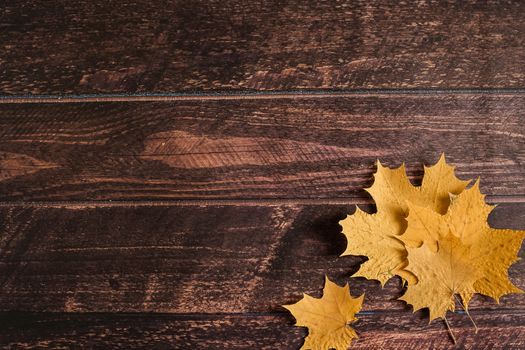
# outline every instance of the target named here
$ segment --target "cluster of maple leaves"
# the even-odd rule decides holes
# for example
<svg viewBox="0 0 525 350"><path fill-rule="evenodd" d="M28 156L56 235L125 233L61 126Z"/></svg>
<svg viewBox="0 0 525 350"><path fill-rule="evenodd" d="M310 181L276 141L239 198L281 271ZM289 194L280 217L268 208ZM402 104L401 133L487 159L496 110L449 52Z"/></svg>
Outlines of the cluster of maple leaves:
<svg viewBox="0 0 525 350"><path fill-rule="evenodd" d="M385 167L378 161L373 185L367 189L376 203L377 213L369 214L357 208L355 213L342 221L343 231L347 239L347 247L343 255L359 255L369 257L354 276L380 281L383 286L392 276L400 276L407 284L406 292L400 299L412 305L415 310L428 307L431 321L437 318L445 318L446 311L454 311L458 294L464 309L468 311L468 304L474 293L484 294L497 300L504 294L522 292L508 279L508 269L516 260L525 232L506 229L492 229L486 221L494 206L487 205L479 188L479 179L469 188L470 181L459 180L454 173L454 167L447 164L443 154L436 165L425 168L422 185L418 187L411 185L403 165L395 170ZM361 308L364 296L351 298L348 285L341 287L326 278L323 298L317 299L306 295L296 304L284 306L296 317L296 325L308 327L309 332L302 349L346 349L357 335L348 325L356 320L355 315Z"/></svg>

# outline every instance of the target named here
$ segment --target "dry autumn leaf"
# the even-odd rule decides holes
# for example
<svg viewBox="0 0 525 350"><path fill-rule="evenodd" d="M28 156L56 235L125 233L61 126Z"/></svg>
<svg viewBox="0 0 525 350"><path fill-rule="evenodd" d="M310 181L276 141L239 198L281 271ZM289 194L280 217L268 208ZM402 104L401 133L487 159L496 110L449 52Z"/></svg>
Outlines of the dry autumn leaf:
<svg viewBox="0 0 525 350"><path fill-rule="evenodd" d="M404 165L396 169L390 169L385 167L378 161L373 185L367 189L376 203L377 213L373 214L368 214L358 209L356 213L341 221L343 232L347 239L347 247L343 255L360 255L368 257L368 261L362 264L359 271L353 276L379 280L383 286L389 278L395 275L399 275L408 281L415 282L414 277L403 269L407 263L407 252L399 238L406 228L405 218L408 213L408 202L428 208L442 215L446 212L450 202L449 193L458 194L468 185L469 181L459 180L454 174L454 167L447 164L443 154L435 166L425 167L423 181L420 187L412 186L406 174Z"/></svg>
<svg viewBox="0 0 525 350"><path fill-rule="evenodd" d="M480 293L498 300L504 294L521 292L521 290L512 284L508 276L508 268L518 260L517 255L525 235L525 231L519 231L503 229L493 229L487 223L488 216L493 208L485 203L484 197L479 190L479 180L473 186L454 197L447 213L441 215L429 209L409 203L408 227L400 239L407 245L409 265L405 268L417 277L417 283L409 283L406 293L400 298L413 306L415 310L427 307L430 311L430 319L443 318L448 310L454 311L456 294L460 294L463 308L467 309L469 301L474 293Z"/></svg>
<svg viewBox="0 0 525 350"><path fill-rule="evenodd" d="M443 318L451 335L455 339L445 316L448 310L454 311L457 301L461 302L469 317L468 304L474 293L484 294L498 300L504 294L522 292L509 280L508 269L518 260L517 255L525 235L525 231L491 228L487 222L492 206L487 205L479 187L479 179L471 188L465 189L470 182L457 179L454 174L454 168L447 163L443 154L436 165L426 168L421 187L413 186L408 179L403 165L396 169L385 168L378 162L374 183L368 190L377 205L377 214L368 214L357 208L354 214L341 221L343 232L347 238L347 248L342 255L362 255L369 258L355 275L378 280L383 284L394 275L398 275L408 282L407 290L400 299L412 305L414 309L429 308L431 320ZM326 279L323 298L318 299L305 295L299 303L284 306L298 319L296 325L308 327L309 332L302 349L346 349L357 333L348 325L356 320L355 315L361 308L364 295L358 298L351 298L348 285L341 287Z"/></svg>
<svg viewBox="0 0 525 350"><path fill-rule="evenodd" d="M432 251L427 245L423 245L419 248L408 248L408 269L417 276L417 283L413 284L409 283L407 290L399 299L413 305L414 311L423 308L428 308L430 312L430 321L439 317L443 317L448 310L455 311L455 294L459 294L464 300L469 299L474 292L474 283L480 276L479 271L470 263L473 258L472 253L468 246L464 245L461 240L450 232L439 240L437 252Z"/></svg>
<svg viewBox="0 0 525 350"><path fill-rule="evenodd" d="M353 339L358 337L355 330L349 326L358 319L354 315L361 309L364 297L364 294L356 298L351 297L348 283L343 288L332 282L326 277L322 297L318 299L304 294L303 299L296 303L291 305L284 305L284 307L290 311L296 320L296 326L307 327L309 333L301 349L323 350L328 349L347 349Z"/></svg>

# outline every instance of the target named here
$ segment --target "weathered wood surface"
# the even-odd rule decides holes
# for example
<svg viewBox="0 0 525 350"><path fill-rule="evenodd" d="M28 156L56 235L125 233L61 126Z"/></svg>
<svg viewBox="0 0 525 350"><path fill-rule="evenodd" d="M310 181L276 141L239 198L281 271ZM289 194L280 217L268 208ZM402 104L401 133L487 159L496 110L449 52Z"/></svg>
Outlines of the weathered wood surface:
<svg viewBox="0 0 525 350"><path fill-rule="evenodd" d="M60 314L0 313L0 346L4 349L41 349L46 348L63 349L191 349L195 348L216 349L299 349L306 334L305 329L293 327L293 317L283 313L261 314L177 315L167 314ZM354 325L360 337L352 343L351 349L371 350L380 349L402 350L413 349L522 349L525 332L525 313L518 311L471 311L480 329L476 335L466 314L449 314L448 318L458 342L457 347L453 345L442 322L435 321L430 324L421 312L414 314L408 312L366 313L359 314L359 319Z"/></svg>
<svg viewBox="0 0 525 350"><path fill-rule="evenodd" d="M309 198L354 198L367 196L363 188L371 184L376 158L393 167L406 162L410 174L417 183L422 173L422 165L436 162L441 152L445 152L451 162L458 166L458 176L467 179L482 176L482 190L489 195L525 196L525 125L522 112L525 108L525 95L480 94L468 95L379 95L368 96L260 100L256 99L207 101L40 104L0 104L0 192L2 201L37 200L127 200Z"/></svg>
<svg viewBox="0 0 525 350"><path fill-rule="evenodd" d="M74 207L0 207L0 220L4 228L0 243L0 311L111 312L228 313L281 311L280 305L295 302L304 292L319 296L326 274L343 285L356 270L364 257L339 257L347 245L338 223L354 206L309 205L156 206L142 206L93 208L80 206ZM404 310L410 315L410 307L395 299L403 293L400 280L394 279L382 290L379 283L362 279L351 279L354 294L368 293L364 310ZM493 227L525 229L525 203L499 205L490 216ZM498 306L493 300L479 296L469 305L472 310L525 309L525 299L519 294L504 296ZM518 287L525 288L525 263L521 260L510 269L510 276Z"/></svg>
<svg viewBox="0 0 525 350"><path fill-rule="evenodd" d="M432 1L406 2L377 0L319 1L171 1L167 2L146 0L130 1L30 1L4 0L0 14L0 95L40 94L147 93L218 90L254 90L389 88L520 88L524 87L525 43L525 3L521 1Z"/></svg>
<svg viewBox="0 0 525 350"><path fill-rule="evenodd" d="M476 335L465 313L450 314L449 320L459 342L454 348L442 322L428 324L426 311L412 313L410 307L396 299L402 292L400 281L394 279L382 290L378 283L350 277L364 257L338 257L346 245L338 222L360 202L367 211L374 210L363 188L371 184L377 157L390 167L406 162L413 183L421 181L422 164L432 164L444 151L462 179L481 177L483 192L498 206L490 219L492 226L525 229L525 26L523 1L308 1L100 1L31 1L4 0L0 13L0 349L70 348L75 349L247 349L298 349L307 331L293 326L293 318L279 306L299 300L303 292L319 297L325 273L340 284L351 280L353 295L365 292L367 301L355 326L360 336L353 349L524 349L525 339L525 300L522 294L503 297L500 304L478 295L471 303L471 312L481 331ZM514 284L525 289L525 262L519 261L509 271ZM66 103L42 103L46 94L55 102L57 95L70 95Z"/></svg>

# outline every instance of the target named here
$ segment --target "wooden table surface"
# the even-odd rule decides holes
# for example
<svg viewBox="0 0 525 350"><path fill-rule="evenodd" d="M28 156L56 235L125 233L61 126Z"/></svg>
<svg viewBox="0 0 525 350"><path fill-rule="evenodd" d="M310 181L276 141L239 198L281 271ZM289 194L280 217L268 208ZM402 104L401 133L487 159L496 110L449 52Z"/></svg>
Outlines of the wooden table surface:
<svg viewBox="0 0 525 350"><path fill-rule="evenodd" d="M4 0L0 13L0 345L4 349L298 349L306 333L280 305L300 300L303 292L319 297L325 274L342 285L349 280L354 295L366 292L366 300L355 327L360 336L352 349L454 349L444 324L438 320L428 324L428 312L415 312L398 298L402 292L400 280L392 279L383 290L377 282L351 278L364 257L339 257L346 245L338 222L357 206L374 211L373 202L363 189L371 184L377 158L390 167L405 162L413 183L421 182L422 165L434 163L444 151L463 180L481 176L481 188L490 203L500 203L489 219L492 226L525 230L525 1L212 1ZM525 295L505 295L499 303L479 295L471 302L471 313L480 329L477 335L465 313L449 314L458 349L521 349L525 347ZM509 274L516 285L525 289L525 261L513 265Z"/></svg>

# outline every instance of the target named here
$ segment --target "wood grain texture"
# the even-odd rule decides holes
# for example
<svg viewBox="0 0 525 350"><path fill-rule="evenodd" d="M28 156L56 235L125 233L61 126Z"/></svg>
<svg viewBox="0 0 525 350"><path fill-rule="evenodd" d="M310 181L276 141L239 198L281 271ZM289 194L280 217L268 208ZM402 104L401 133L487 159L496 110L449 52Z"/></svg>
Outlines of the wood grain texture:
<svg viewBox="0 0 525 350"><path fill-rule="evenodd" d="M293 319L290 315L281 313L263 314L178 315L158 314L63 314L0 313L0 324L2 328L0 335L0 349L37 349L48 348L87 349L186 349L195 348L218 349L299 349L306 332L305 328L293 327ZM351 349L371 350L380 349L402 350L411 349L521 349L525 340L525 316L523 312L511 311L471 312L480 329L478 335L474 333L472 325L465 314L449 314L449 321L458 340L457 347L453 345L442 322L436 321L429 324L421 313L398 312L393 311L388 313L362 313L358 315L359 320L354 325L360 337L352 343Z"/></svg>
<svg viewBox="0 0 525 350"><path fill-rule="evenodd" d="M51 2L43 0L22 3L16 0L5 0L0 13L0 95L40 94L152 93L191 91L253 89L258 90L388 88L436 88L523 87L525 82L524 66L525 24L522 19L525 8L523 1L432 1L406 2L374 0L346 1L222 1L83 1L72 3L65 0Z"/></svg>
<svg viewBox="0 0 525 350"><path fill-rule="evenodd" d="M41 170L50 169L58 166L56 164L41 161L37 159L21 154L2 152L0 152L0 181L10 178L27 175L30 174L35 173Z"/></svg>
<svg viewBox="0 0 525 350"><path fill-rule="evenodd" d="M525 124L522 112L525 108L525 96L496 94L446 95L377 95L340 98L161 102L61 104L22 104L0 105L0 152L17 155L18 160L10 163L9 177L0 178L0 191L3 201L36 200L158 200L203 199L368 198L363 188L371 184L376 158L392 168L406 162L410 176L417 184L422 174L422 165L436 162L441 152L445 152L461 178L470 179L481 176L482 192L491 195L525 196ZM34 166L27 172L27 160L53 166Z"/></svg>
<svg viewBox="0 0 525 350"><path fill-rule="evenodd" d="M350 278L365 257L339 257L346 244L338 222L359 203L369 212L374 210L364 188L371 184L377 158L390 167L406 162L411 181L420 183L423 164L432 164L444 151L462 179L481 177L482 189L494 203L503 200L488 220L493 227L525 229L525 30L524 1L430 1L407 2L374 0L266 1L215 0L209 1L34 1L4 0L0 12L0 349L290 349L299 348L306 333L280 305L295 302L305 293L320 297L325 274L340 284L350 281L352 294L366 293L366 302L355 327L360 336L352 349L523 349L525 345L525 298L518 294L503 297L500 304L479 295L472 300L469 310L481 330L476 334L464 311L446 315L459 342L455 348L441 321L429 323L426 310L415 312L398 298L403 292L401 281L393 278L384 289L372 281ZM519 261L510 268L511 281L525 290L525 262ZM58 105L58 95L72 98Z"/></svg>
<svg viewBox="0 0 525 350"><path fill-rule="evenodd" d="M83 207L45 208L4 207L0 209L0 222L3 226L0 244L0 311L108 312L228 313L281 311L280 305L291 303L299 299L303 292L319 296L324 282L324 274L343 284L365 258L351 256L339 257L346 245L338 221L353 210L353 206L301 206L297 205L259 206L232 206L130 207L97 208ZM403 302L395 300L403 293L400 280L394 279L382 290L378 283L361 279L352 279L352 292L356 295L366 292L368 298L363 310L411 310ZM525 204L507 204L499 205L492 214L490 222L494 227L524 229ZM521 294L504 296L499 305L486 297L476 296L469 306L472 310L525 309L525 300ZM511 267L510 276L518 287L525 288L525 263L521 261Z"/></svg>

